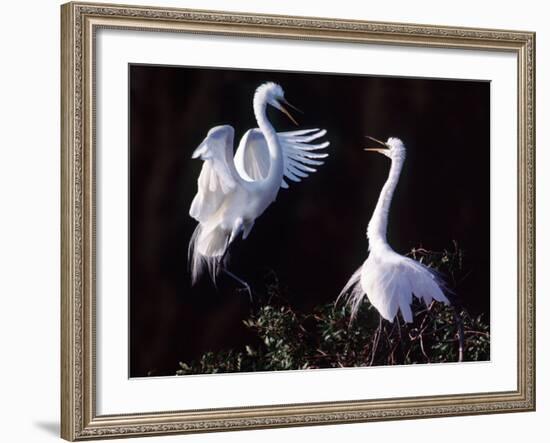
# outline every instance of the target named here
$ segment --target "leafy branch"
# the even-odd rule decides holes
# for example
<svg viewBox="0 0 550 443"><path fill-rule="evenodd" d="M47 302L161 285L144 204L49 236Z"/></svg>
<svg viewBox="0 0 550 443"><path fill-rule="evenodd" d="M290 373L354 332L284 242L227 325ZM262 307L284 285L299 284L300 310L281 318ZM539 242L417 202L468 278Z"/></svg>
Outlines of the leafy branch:
<svg viewBox="0 0 550 443"><path fill-rule="evenodd" d="M177 375L329 368L488 360L490 353L490 337L489 326L482 315L473 317L463 308L456 305L451 307L435 302L427 306L416 299L413 305L414 321L410 325L398 318L392 323L381 321L377 312L366 300L362 305L355 321L350 323L350 310L344 305L325 304L317 307L310 312L299 312L287 301L275 275L271 275L266 285L265 302L242 323L258 338L255 344L247 344L244 348L205 353L200 358L188 363L180 362ZM412 249L409 256L448 276L451 289L466 275L463 269L464 254L455 243L453 250L440 252L428 251L421 248Z"/></svg>

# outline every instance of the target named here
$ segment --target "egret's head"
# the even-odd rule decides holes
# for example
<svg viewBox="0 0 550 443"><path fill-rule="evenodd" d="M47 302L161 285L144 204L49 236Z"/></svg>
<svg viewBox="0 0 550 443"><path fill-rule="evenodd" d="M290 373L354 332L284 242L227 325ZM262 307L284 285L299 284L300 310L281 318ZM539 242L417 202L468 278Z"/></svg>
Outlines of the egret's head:
<svg viewBox="0 0 550 443"><path fill-rule="evenodd" d="M405 157L405 147L403 143L399 138L391 137L385 142L379 140L369 136L366 137L382 147L374 148L365 148L366 151L377 152L382 154L388 157L393 160L404 159Z"/></svg>
<svg viewBox="0 0 550 443"><path fill-rule="evenodd" d="M273 82L266 82L258 87L256 90L255 97L263 101L279 110L289 117L289 118L295 125L299 125L289 112L283 105L285 105L298 111L300 111L292 105L285 99L284 95L284 91L281 86Z"/></svg>

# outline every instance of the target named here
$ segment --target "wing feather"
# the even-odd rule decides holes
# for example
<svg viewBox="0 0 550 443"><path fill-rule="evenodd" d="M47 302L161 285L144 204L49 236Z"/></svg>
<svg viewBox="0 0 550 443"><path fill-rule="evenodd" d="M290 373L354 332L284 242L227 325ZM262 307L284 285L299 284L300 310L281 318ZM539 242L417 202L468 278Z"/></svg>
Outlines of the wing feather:
<svg viewBox="0 0 550 443"><path fill-rule="evenodd" d="M319 166L325 163L320 160L328 157L329 153L312 152L327 148L331 144L327 141L315 144L308 143L326 135L327 130L315 128L277 133L284 158L284 176L280 186L285 189L289 188L288 181L299 182L317 170L313 166ZM263 180L268 175L270 164L269 150L264 136L260 129L256 128L247 131L241 140L235 156L235 166L237 171L245 180L252 181Z"/></svg>
<svg viewBox="0 0 550 443"><path fill-rule="evenodd" d="M235 155L235 167L240 176L249 181L254 181L263 180L268 174L270 163L270 159L266 141L261 131L257 128L250 129L245 133L240 142Z"/></svg>
<svg viewBox="0 0 550 443"><path fill-rule="evenodd" d="M192 154L192 158L200 158L204 162L197 182L198 186L197 193L194 198L189 211L190 216L200 222L204 222L209 216L218 210L223 201L225 196L229 193L236 187L238 179L232 171L228 162L232 154L233 145L234 129L228 125L214 127L210 130L207 136Z"/></svg>

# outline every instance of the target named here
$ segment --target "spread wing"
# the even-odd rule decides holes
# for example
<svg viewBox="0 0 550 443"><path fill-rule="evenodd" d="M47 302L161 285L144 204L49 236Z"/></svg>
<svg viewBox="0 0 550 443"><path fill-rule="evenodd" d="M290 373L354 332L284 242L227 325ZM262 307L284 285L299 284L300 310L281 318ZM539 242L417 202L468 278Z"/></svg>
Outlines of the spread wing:
<svg viewBox="0 0 550 443"><path fill-rule="evenodd" d="M299 182L317 170L313 167L324 163L321 159L327 158L328 153L315 152L330 146L328 141L317 144L309 143L322 137L326 134L326 130L312 129L300 130L277 133L284 160L284 176L281 184L281 188L288 188L287 179L295 182ZM248 130L241 140L235 156L235 167L240 176L249 181L262 180L268 175L270 160L267 143L262 131L256 128Z"/></svg>
<svg viewBox="0 0 550 443"><path fill-rule="evenodd" d="M237 184L237 178L228 164L232 161L232 156L234 133L234 129L228 125L213 127L204 140L195 150L192 155L192 158L199 158L204 161L198 180L198 190L192 202L189 213L191 217L200 222L204 222L209 216L218 210L224 199L227 194L234 190Z"/></svg>

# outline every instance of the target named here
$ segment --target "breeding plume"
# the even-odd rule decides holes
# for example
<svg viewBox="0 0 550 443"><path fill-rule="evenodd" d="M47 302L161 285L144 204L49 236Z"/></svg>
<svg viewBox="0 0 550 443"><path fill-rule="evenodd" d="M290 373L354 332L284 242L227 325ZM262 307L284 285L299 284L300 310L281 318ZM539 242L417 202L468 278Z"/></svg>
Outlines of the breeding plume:
<svg viewBox="0 0 550 443"><path fill-rule="evenodd" d="M253 100L253 108L258 128L248 130L242 138L233 159L234 128L228 125L211 128L204 140L191 155L204 161L198 180L198 190L192 202L189 213L198 223L189 244L189 260L193 284L206 268L214 280L219 272L224 272L244 286L250 294L250 289L246 282L227 270L225 264L229 248L240 235L245 240L250 233L256 220L276 198L280 188L289 188L288 181L298 182L316 170L314 166L322 165L327 153L314 152L329 146L329 142L314 144L309 143L325 135L325 130L309 129L277 133L267 117L267 105L272 106L285 114L298 125L284 105L296 109L285 100L283 88L275 83L269 82L257 87Z"/></svg>
<svg viewBox="0 0 550 443"><path fill-rule="evenodd" d="M367 236L369 243L369 256L362 266L355 272L340 294L339 298L347 295L347 302L351 307L351 318L354 319L365 295L383 318L392 323L399 310L405 321L409 323L413 321L413 317L411 307L413 295L429 304L433 300L449 304L448 300L442 291L443 283L429 268L414 260L403 256L395 252L388 243L386 237L389 211L392 199L406 156L405 146L399 138L389 138L385 143L369 137L384 148L369 148L365 150L380 153L392 159L388 178L383 187L367 230Z"/></svg>

